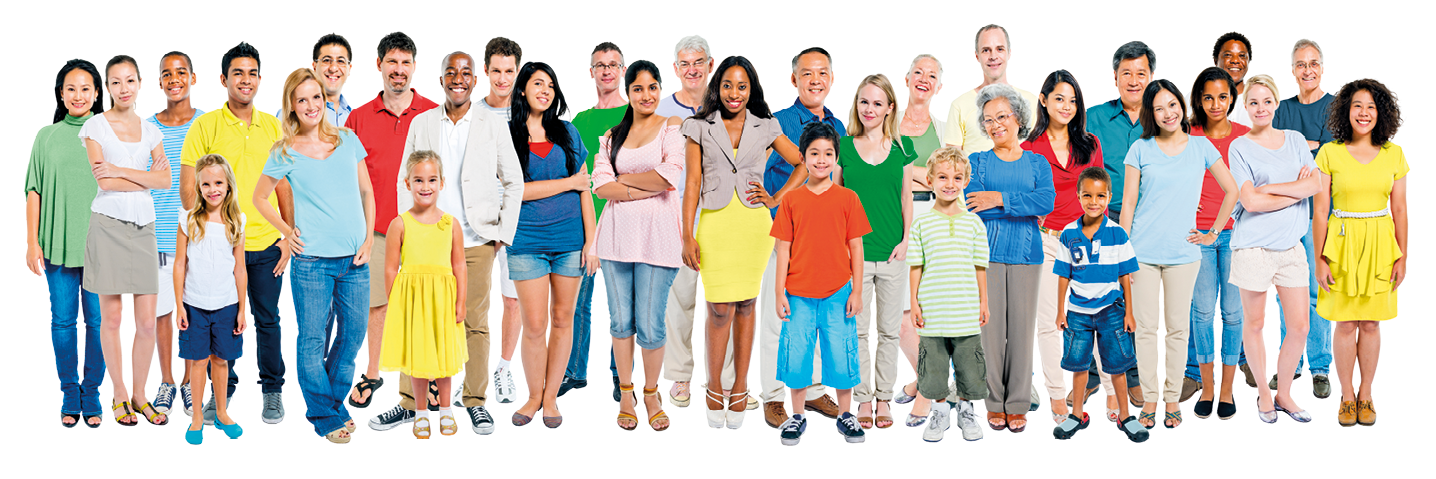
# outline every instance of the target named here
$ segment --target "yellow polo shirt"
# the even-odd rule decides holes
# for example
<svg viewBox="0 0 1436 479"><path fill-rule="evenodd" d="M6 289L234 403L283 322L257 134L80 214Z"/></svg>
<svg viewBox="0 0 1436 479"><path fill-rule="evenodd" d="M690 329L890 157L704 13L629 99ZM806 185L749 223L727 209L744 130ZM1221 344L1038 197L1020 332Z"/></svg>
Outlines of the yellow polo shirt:
<svg viewBox="0 0 1436 479"><path fill-rule="evenodd" d="M208 154L219 154L228 161L235 175L235 190L240 209L246 215L245 234L245 251L261 251L274 244L281 236L278 230L266 221L253 204L252 197L272 147L281 139L281 124L275 116L257 110L253 111L251 124L246 125L230 111L226 102L225 107L205 113L194 120L186 136L181 155L181 166L194 167L199 159ZM271 195L268 202L278 210L277 196Z"/></svg>

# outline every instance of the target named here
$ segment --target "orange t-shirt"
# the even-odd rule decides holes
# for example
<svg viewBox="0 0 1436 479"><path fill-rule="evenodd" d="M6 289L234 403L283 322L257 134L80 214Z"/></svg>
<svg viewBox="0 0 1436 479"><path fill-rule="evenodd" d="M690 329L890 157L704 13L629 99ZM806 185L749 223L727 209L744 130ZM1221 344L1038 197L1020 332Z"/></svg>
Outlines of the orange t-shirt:
<svg viewBox="0 0 1436 479"><path fill-rule="evenodd" d="M835 293L852 279L851 259L847 243L850 239L859 238L872 231L858 196L851 190L838 185L833 185L821 194L815 194L805 186L794 189L778 207L770 235L779 240L792 242L786 287L790 294L807 298L825 298Z"/></svg>

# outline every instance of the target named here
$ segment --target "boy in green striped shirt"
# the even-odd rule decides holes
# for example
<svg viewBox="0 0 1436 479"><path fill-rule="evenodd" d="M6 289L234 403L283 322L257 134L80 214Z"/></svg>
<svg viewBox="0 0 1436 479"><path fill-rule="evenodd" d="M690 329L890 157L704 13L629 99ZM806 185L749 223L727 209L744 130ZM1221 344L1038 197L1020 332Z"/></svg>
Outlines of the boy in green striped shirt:
<svg viewBox="0 0 1436 479"><path fill-rule="evenodd" d="M989 247L985 226L977 215L966 211L961 199L970 178L970 165L955 146L935 150L928 162L928 179L937 198L933 209L914 218L909 236L908 261L910 266L912 322L919 336L918 392L934 403L923 439L929 442L939 442L950 425L949 392L955 393L959 425L965 440L974 441L982 437L971 402L966 399L987 396L984 361L978 329L987 321L986 275ZM949 363L953 367L956 391L948 391Z"/></svg>

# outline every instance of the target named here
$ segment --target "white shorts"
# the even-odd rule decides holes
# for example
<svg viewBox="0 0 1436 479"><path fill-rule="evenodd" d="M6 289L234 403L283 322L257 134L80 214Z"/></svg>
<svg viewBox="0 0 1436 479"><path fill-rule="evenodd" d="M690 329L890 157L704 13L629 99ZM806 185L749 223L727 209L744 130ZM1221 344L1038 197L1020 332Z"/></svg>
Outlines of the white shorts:
<svg viewBox="0 0 1436 479"><path fill-rule="evenodd" d="M503 248L499 248L495 257L495 262L497 265L497 273L499 277L499 282L501 286L501 293L503 297L510 298L517 298L516 289L513 280L509 279L507 256L507 247Z"/></svg>
<svg viewBox="0 0 1436 479"><path fill-rule="evenodd" d="M1267 291L1271 286L1308 288L1310 279L1309 266L1305 249L1301 244L1284 251L1274 251L1261 248L1248 248L1238 249L1233 252L1232 265L1229 282L1242 289L1252 291Z"/></svg>
<svg viewBox="0 0 1436 479"><path fill-rule="evenodd" d="M171 314L175 309L174 286L173 267L174 253L159 253L161 265L158 268L158 276L159 285L155 313L157 318Z"/></svg>

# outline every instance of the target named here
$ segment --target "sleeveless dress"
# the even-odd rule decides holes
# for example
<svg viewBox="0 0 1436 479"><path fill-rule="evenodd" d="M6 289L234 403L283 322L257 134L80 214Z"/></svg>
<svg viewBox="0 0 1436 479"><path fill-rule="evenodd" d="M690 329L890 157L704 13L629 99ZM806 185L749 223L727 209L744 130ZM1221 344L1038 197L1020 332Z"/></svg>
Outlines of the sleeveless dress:
<svg viewBox="0 0 1436 479"><path fill-rule="evenodd" d="M1393 263L1403 255L1396 241L1393 219L1389 214L1373 218L1340 218L1334 215L1329 216L1324 247L1321 253L1326 259L1335 282L1330 292L1318 288L1317 313L1330 321L1360 321L1393 319L1397 314L1397 291L1392 289L1391 274ZM1393 183L1407 174L1409 166L1400 147L1388 142L1371 162L1363 165L1350 155L1343 143L1331 142L1322 146L1315 159L1320 170L1331 177L1331 208L1350 213L1377 212L1387 208Z"/></svg>
<svg viewBox="0 0 1436 479"><path fill-rule="evenodd" d="M457 226L453 217L446 214L435 224L424 224L413 218L408 211L400 214L404 224L401 265L390 293L380 359L380 369L384 371L399 371L415 378L440 378L453 376L459 373L468 357L464 325L456 321L456 281L452 268L453 228Z"/></svg>

